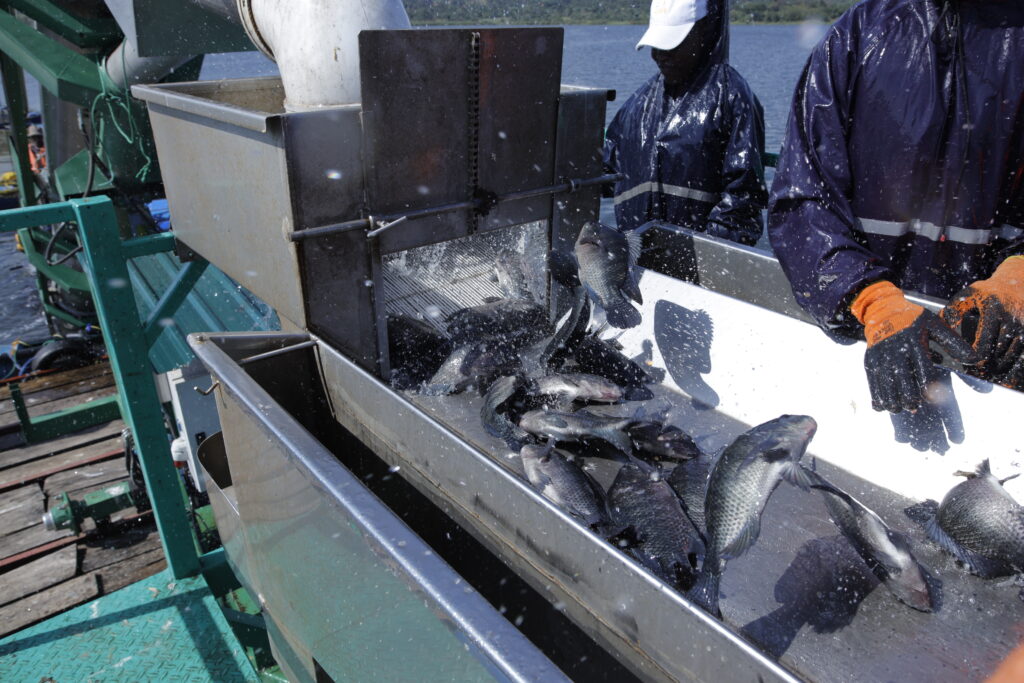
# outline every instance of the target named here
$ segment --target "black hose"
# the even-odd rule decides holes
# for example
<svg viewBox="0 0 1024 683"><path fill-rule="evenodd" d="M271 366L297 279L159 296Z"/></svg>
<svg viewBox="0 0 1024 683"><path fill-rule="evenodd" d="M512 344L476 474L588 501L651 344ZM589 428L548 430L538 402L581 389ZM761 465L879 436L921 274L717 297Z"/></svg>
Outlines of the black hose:
<svg viewBox="0 0 1024 683"><path fill-rule="evenodd" d="M68 260L73 256L82 250L82 246L79 245L63 256L55 261L51 260L52 251L57 239L62 232L69 227L69 222L63 222L52 233L44 250L44 261L47 265L54 266L62 264Z"/></svg>

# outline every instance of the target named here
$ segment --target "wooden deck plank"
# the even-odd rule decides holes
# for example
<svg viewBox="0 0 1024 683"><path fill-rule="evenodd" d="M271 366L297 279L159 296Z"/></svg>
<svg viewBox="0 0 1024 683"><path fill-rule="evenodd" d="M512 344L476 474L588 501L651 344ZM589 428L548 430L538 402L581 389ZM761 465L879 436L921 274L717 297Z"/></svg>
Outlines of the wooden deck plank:
<svg viewBox="0 0 1024 683"><path fill-rule="evenodd" d="M53 586L36 594L17 601L0 608L0 637L4 636L83 603L98 596L100 592L96 574L86 574Z"/></svg>
<svg viewBox="0 0 1024 683"><path fill-rule="evenodd" d="M111 372L109 362L103 361L86 367L60 372L47 373L38 377L27 379L19 383L21 391L25 395L54 388L104 375ZM9 398L9 386L0 384L0 401Z"/></svg>
<svg viewBox="0 0 1024 683"><path fill-rule="evenodd" d="M45 497L38 484L30 484L25 486L9 491L0 496L0 537L11 534L41 523L41 517L45 509Z"/></svg>
<svg viewBox="0 0 1024 683"><path fill-rule="evenodd" d="M118 564L137 555L155 550L162 551L161 539L152 518L145 525L133 527L123 533L113 537L90 537L79 542L79 548L82 552L81 571L86 573Z"/></svg>
<svg viewBox="0 0 1024 683"><path fill-rule="evenodd" d="M72 535L70 530L62 530L48 531L43 527L41 520L38 524L0 538L0 559L6 558L54 541L64 539Z"/></svg>
<svg viewBox="0 0 1024 683"><path fill-rule="evenodd" d="M5 451L0 451L0 479L4 479L2 470L24 463L67 451L76 448L81 448L103 440L119 437L126 424L120 419L103 424L88 428L61 438L33 445L26 445Z"/></svg>
<svg viewBox="0 0 1024 683"><path fill-rule="evenodd" d="M109 456L116 457L116 453L121 452L121 446L120 437L97 442L81 448L75 448L48 458L39 459L14 467L0 470L0 490L48 476L62 469L68 469L99 457Z"/></svg>
<svg viewBox="0 0 1024 683"><path fill-rule="evenodd" d="M133 556L124 560L117 564L97 570L94 574L98 577L101 589L104 594L112 592L153 575L165 569L167 565L162 548L156 548Z"/></svg>
<svg viewBox="0 0 1024 683"><path fill-rule="evenodd" d="M116 387L109 386L103 388L49 402L34 406L29 405L28 410L30 417L37 417L71 408L109 396L116 393ZM12 411L0 416L0 432L10 432L19 429L20 425L17 415Z"/></svg>
<svg viewBox="0 0 1024 683"><path fill-rule="evenodd" d="M115 386L115 380L111 372L84 379L64 385L41 390L28 394L23 394L26 405L31 409L62 399L105 388ZM0 400L0 415L6 416L14 413L14 405L8 396Z"/></svg>
<svg viewBox="0 0 1024 683"><path fill-rule="evenodd" d="M66 492L76 498L116 481L122 481L128 479L128 473L123 457L95 463L81 467L76 467L47 477L43 483L43 491L49 499L61 493Z"/></svg>
<svg viewBox="0 0 1024 683"><path fill-rule="evenodd" d="M78 550L75 546L70 545L19 567L0 574L0 607L20 600L59 583L72 579L76 575Z"/></svg>

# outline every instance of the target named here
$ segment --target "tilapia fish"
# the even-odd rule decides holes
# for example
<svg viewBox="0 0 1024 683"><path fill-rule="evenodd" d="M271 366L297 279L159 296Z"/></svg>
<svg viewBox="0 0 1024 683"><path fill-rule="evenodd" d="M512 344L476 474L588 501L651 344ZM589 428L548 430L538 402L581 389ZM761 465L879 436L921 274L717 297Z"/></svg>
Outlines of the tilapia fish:
<svg viewBox="0 0 1024 683"><path fill-rule="evenodd" d="M707 544L707 554L696 584L690 594L693 600L713 614L720 616L718 605L720 577L728 560L740 556L754 544L759 535L761 515L771 494L784 477L805 490L811 485L806 471L798 465L816 429L816 422L811 417L784 415L751 429L739 437L723 451L715 463L708 479L704 504Z"/></svg>
<svg viewBox="0 0 1024 683"><path fill-rule="evenodd" d="M641 321L641 314L630 302L642 303L642 297L632 271L640 252L640 237L636 232L627 233L591 220L583 226L575 245L575 254L579 267L579 277L583 285L595 300L605 311L609 324L620 329L636 327Z"/></svg>
<svg viewBox="0 0 1024 683"><path fill-rule="evenodd" d="M625 400L629 391L625 388L618 385L600 376L584 373L551 374L531 381L530 389L533 393L550 397L569 403L576 401L612 403Z"/></svg>
<svg viewBox="0 0 1024 683"><path fill-rule="evenodd" d="M699 533L684 512L674 491L662 477L660 470L637 463L629 463L621 468L608 493L608 498L613 522L617 527L633 528L638 543L630 549L638 560L666 582L685 590L692 585L697 561L703 551L703 543Z"/></svg>
<svg viewBox="0 0 1024 683"><path fill-rule="evenodd" d="M589 438L602 439L627 454L632 452L632 443L625 430L636 422L636 418L630 418L599 416L584 410L569 412L541 409L527 412L520 419L519 426L530 433L558 441L576 441Z"/></svg>
<svg viewBox="0 0 1024 683"><path fill-rule="evenodd" d="M599 485L580 467L562 453L554 449L554 442L544 445L525 444L519 452L528 480L539 493L589 526L594 529L606 529L610 523L605 494Z"/></svg>
<svg viewBox="0 0 1024 683"><path fill-rule="evenodd" d="M895 597L912 608L929 613L934 607L928 582L920 565L912 553L908 538L890 529L878 515L849 494L830 483L817 473L808 471L812 487L821 492L832 521L850 542L878 578Z"/></svg>
<svg viewBox="0 0 1024 683"><path fill-rule="evenodd" d="M460 309L451 314L446 321L446 329L455 346L471 343L487 338L495 338L504 340L520 348L537 341L551 333L552 329L545 309L532 302L516 299L499 299L476 306Z"/></svg>
<svg viewBox="0 0 1024 683"><path fill-rule="evenodd" d="M447 395L461 392L472 387L483 389L489 387L492 381L499 376L515 374L521 364L516 348L505 340L497 339L486 339L474 343L462 345L455 349L421 390L424 395Z"/></svg>
<svg viewBox="0 0 1024 683"><path fill-rule="evenodd" d="M629 434L640 455L663 460L688 460L699 456L701 452L691 437L677 427L656 422L641 424L629 429Z"/></svg>
<svg viewBox="0 0 1024 683"><path fill-rule="evenodd" d="M987 458L977 468L975 472L957 472L968 479L950 490L939 505L936 516L926 524L927 534L938 544L957 558L973 573L985 578L1009 575L1024 571L1024 510L1001 485L1018 474L1001 480L992 475Z"/></svg>
<svg viewBox="0 0 1024 683"><path fill-rule="evenodd" d="M709 475L714 462L710 456L702 453L695 458L678 463L672 470L667 479L670 485L679 497L683 508L699 531L705 534L706 524L704 518L704 499Z"/></svg>
<svg viewBox="0 0 1024 683"><path fill-rule="evenodd" d="M579 345L585 339L591 312L590 301L586 291L581 288L577 288L573 305L569 313L557 327L554 333L542 352L540 358L541 367L555 371L560 370L568 358L572 356Z"/></svg>
<svg viewBox="0 0 1024 683"><path fill-rule="evenodd" d="M524 386L526 382L517 376L507 376L496 379L485 395L481 409L481 420L487 432L492 435L503 440L509 448L515 451L519 451L523 444L531 440L530 434L521 429L506 413L512 409L508 404L523 400L525 396Z"/></svg>
<svg viewBox="0 0 1024 683"><path fill-rule="evenodd" d="M651 377L642 367L624 355L610 343L593 336L587 336L576 345L574 356L577 371L602 376L622 386L646 389L645 385L651 381ZM654 397L648 389L645 398ZM644 400L639 397L633 400Z"/></svg>

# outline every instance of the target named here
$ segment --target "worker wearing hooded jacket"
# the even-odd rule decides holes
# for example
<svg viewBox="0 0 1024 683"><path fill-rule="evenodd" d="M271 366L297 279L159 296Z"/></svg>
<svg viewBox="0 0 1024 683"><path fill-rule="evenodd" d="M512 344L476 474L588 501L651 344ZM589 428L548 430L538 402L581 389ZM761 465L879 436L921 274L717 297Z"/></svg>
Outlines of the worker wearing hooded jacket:
<svg viewBox="0 0 1024 683"><path fill-rule="evenodd" d="M654 0L651 7L650 26L636 47L650 46L659 72L633 94L619 110L607 130L604 155L607 168L624 176L615 186L615 211L619 229L633 229L651 220L660 220L747 244L754 244L764 231L761 214L767 199L763 178L764 123L762 107L744 79L728 63L728 0Z"/></svg>
<svg viewBox="0 0 1024 683"><path fill-rule="evenodd" d="M769 237L800 304L826 329L864 334L868 343L865 362L874 409L896 412L920 407L936 347L961 363L977 365L983 377L1024 387L1024 184L1024 3L1011 0L866 0L844 13L812 53L797 86L785 141L773 185L769 218ZM950 301L938 317L905 299L904 289Z"/></svg>

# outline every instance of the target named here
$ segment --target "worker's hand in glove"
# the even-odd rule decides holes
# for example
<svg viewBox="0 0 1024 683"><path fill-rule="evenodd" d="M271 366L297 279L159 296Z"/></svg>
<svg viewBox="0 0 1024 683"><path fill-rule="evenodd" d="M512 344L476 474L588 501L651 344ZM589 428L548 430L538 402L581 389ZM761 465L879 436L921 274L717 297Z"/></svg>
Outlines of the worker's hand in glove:
<svg viewBox="0 0 1024 683"><path fill-rule="evenodd" d="M988 279L975 282L956 295L940 313L943 320L973 345L979 357L979 372L984 378L1018 388L1024 388L1024 256L1013 256L1004 261Z"/></svg>
<svg viewBox="0 0 1024 683"><path fill-rule="evenodd" d="M851 304L851 312L864 325L868 348L865 355L865 364L874 410L898 413L904 410L915 410L921 406L933 369L931 345L958 362L971 365L976 362L975 353L969 344L937 316L920 306L906 300L902 291L889 281L879 281L863 289Z"/></svg>

